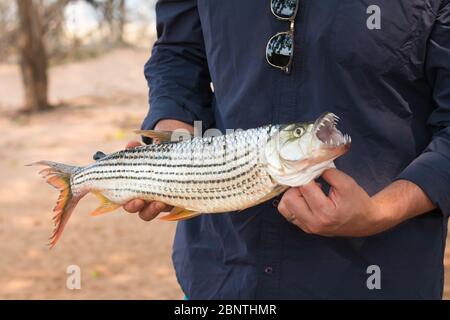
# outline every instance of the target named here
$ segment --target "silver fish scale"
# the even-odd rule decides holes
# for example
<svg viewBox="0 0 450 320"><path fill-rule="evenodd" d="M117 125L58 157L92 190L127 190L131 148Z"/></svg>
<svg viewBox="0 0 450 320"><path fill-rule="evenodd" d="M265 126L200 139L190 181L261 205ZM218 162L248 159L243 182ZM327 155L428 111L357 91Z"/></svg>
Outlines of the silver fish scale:
<svg viewBox="0 0 450 320"><path fill-rule="evenodd" d="M279 127L275 126L268 126L215 137L195 138L189 141L177 143L169 143L139 147L135 149L121 151L103 158L92 165L81 169L71 179L73 193L82 193L88 191L98 191L115 203L122 204L134 198L161 201L170 205L200 212L221 212L239 210L255 205L269 195L273 196L274 190L278 193L282 192L272 180L265 169L264 157L260 157L269 138Z"/></svg>

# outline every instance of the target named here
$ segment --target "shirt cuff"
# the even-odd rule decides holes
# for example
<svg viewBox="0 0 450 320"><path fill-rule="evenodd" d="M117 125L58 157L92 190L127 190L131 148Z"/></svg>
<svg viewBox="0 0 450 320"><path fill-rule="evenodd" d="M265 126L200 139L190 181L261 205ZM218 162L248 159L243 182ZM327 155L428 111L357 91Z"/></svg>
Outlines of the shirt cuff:
<svg viewBox="0 0 450 320"><path fill-rule="evenodd" d="M450 160L438 153L434 152L425 152L413 161L397 178L397 180L407 180L415 184L421 188L430 199L441 211L446 216L450 216Z"/></svg>

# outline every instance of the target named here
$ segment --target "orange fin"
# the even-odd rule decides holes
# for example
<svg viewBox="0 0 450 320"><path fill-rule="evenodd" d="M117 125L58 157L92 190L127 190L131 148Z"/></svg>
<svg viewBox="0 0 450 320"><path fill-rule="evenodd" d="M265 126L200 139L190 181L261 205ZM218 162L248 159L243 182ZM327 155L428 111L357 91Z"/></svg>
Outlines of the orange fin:
<svg viewBox="0 0 450 320"><path fill-rule="evenodd" d="M94 193L99 199L101 203L99 207L89 214L92 216L97 216L105 214L113 211L119 208L121 206L118 204L114 203L105 197L102 193L98 192L94 192Z"/></svg>
<svg viewBox="0 0 450 320"><path fill-rule="evenodd" d="M54 247L56 243L61 236L64 229L74 209L79 201L85 194L74 195L71 189L70 180L71 176L80 168L48 161L41 161L30 165L37 165L48 166L39 173L45 178L48 183L60 191L60 194L56 205L53 210L54 214L53 220L55 227L52 235L49 240L49 244L50 248Z"/></svg>
<svg viewBox="0 0 450 320"><path fill-rule="evenodd" d="M187 209L176 207L170 212L170 213L166 215L159 218L159 219L167 221L179 221L188 219L193 218L201 214L200 212L192 211Z"/></svg>
<svg viewBox="0 0 450 320"><path fill-rule="evenodd" d="M176 133L173 131L150 130L149 130L134 130L134 133L138 134L142 136L150 138L156 140L157 143L161 143L178 142L178 140L173 141L172 138L177 139L175 138L182 139L182 142L183 141L187 139L192 139L192 135L186 131L186 132L181 131Z"/></svg>
<svg viewBox="0 0 450 320"><path fill-rule="evenodd" d="M172 132L171 131L167 131L147 130L135 130L134 133L138 134L145 137L158 140L158 142L162 143L171 141Z"/></svg>

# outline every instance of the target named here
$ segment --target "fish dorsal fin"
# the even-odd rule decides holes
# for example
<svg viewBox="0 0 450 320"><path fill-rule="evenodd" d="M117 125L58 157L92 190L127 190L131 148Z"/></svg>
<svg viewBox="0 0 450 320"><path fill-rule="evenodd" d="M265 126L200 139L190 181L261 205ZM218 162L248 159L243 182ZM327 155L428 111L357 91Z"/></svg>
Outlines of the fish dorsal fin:
<svg viewBox="0 0 450 320"><path fill-rule="evenodd" d="M92 216L97 216L105 214L113 211L119 208L121 206L118 204L116 204L111 201L105 197L102 193L98 192L94 192L94 193L100 201L100 206L92 212L89 214Z"/></svg>
<svg viewBox="0 0 450 320"><path fill-rule="evenodd" d="M157 143L167 143L183 141L187 139L192 139L192 135L185 130L175 131L150 130L135 130L134 133L138 134L145 137L157 140Z"/></svg>
<svg viewBox="0 0 450 320"><path fill-rule="evenodd" d="M188 219L193 218L201 214L202 213L190 210L184 208L174 207L169 214L166 215L159 218L159 219L167 221L179 221Z"/></svg>

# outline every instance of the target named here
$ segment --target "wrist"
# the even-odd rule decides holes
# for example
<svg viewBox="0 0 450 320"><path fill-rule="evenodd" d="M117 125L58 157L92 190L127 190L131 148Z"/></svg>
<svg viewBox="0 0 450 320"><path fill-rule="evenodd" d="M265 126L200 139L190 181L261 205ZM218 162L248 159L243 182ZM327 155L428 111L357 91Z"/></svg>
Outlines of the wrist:
<svg viewBox="0 0 450 320"><path fill-rule="evenodd" d="M372 218L372 222L380 231L380 232L398 224L404 220L401 211L396 208L395 207L394 203L384 201L376 196L370 197L371 201L370 215Z"/></svg>

